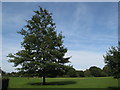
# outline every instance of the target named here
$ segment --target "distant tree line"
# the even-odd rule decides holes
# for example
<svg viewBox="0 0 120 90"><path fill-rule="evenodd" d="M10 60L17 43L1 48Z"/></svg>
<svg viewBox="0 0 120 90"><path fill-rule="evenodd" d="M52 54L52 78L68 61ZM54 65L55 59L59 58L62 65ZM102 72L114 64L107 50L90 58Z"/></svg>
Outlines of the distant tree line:
<svg viewBox="0 0 120 90"><path fill-rule="evenodd" d="M91 66L90 68L83 71L84 70L75 70L72 66L68 66L65 73L60 75L57 75L56 72L52 73L47 75L47 77L103 77L112 76L111 73L111 72L108 66L106 64L103 68L103 69L100 68L95 66ZM16 77L37 77L37 75L31 74L28 75L28 74L21 72L15 72L7 73L3 71L2 72L2 76L4 76L11 77L9 76ZM42 78L42 75L41 76Z"/></svg>
<svg viewBox="0 0 120 90"><path fill-rule="evenodd" d="M90 68L83 71L84 70L76 70L73 68L70 69L65 76L68 77L104 77L111 76L111 74L110 69L106 66L102 69L98 67L94 66L90 67Z"/></svg>

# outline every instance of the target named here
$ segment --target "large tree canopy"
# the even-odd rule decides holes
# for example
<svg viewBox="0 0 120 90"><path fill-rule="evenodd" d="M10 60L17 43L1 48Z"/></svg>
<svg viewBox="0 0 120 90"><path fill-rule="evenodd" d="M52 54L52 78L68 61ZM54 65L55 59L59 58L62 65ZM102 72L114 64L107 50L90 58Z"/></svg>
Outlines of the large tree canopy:
<svg viewBox="0 0 120 90"><path fill-rule="evenodd" d="M31 19L26 21L27 23L24 28L20 31L18 33L22 35L23 35L23 39L24 39L21 45L23 49L14 54L9 54L8 57L10 58L9 61L10 62L14 63L14 65L15 67L19 65L23 66L20 68L18 68L19 71L30 74L37 75L39 75L38 76L42 74L43 78L43 84L45 84L45 76L52 73L56 74L60 74L63 72L65 72L65 63L68 63L70 57L64 58L66 51L67 53L67 48L65 48L63 44L63 40L64 36L62 36L62 33L57 34L56 29L55 23L53 21L52 17L52 13L49 13L47 10L40 7L39 10L35 11L35 15L33 15Z"/></svg>
<svg viewBox="0 0 120 90"><path fill-rule="evenodd" d="M106 55L104 55L105 62L111 71L111 74L116 78L120 78L120 41L118 47L114 47L112 46L106 53Z"/></svg>

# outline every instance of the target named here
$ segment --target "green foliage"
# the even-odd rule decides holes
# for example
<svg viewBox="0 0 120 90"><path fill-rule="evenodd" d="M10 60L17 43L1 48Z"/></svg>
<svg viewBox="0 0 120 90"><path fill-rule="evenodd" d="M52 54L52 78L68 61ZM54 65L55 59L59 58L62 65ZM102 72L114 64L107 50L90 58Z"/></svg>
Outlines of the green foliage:
<svg viewBox="0 0 120 90"><path fill-rule="evenodd" d="M88 69L87 68L84 72L84 76L87 77L91 77L92 76L90 70Z"/></svg>
<svg viewBox="0 0 120 90"><path fill-rule="evenodd" d="M84 77L84 71L76 71L78 77Z"/></svg>
<svg viewBox="0 0 120 90"><path fill-rule="evenodd" d="M85 70L84 72L84 76L87 77L106 77L107 75L102 69L95 66L94 66L90 67L90 68Z"/></svg>
<svg viewBox="0 0 120 90"><path fill-rule="evenodd" d="M107 76L111 76L111 72L112 73L109 67L107 66L109 65L105 65L103 68L103 70L106 75Z"/></svg>
<svg viewBox="0 0 120 90"><path fill-rule="evenodd" d="M71 66L67 66L66 69L66 73L67 77L77 77L77 74L75 69Z"/></svg>
<svg viewBox="0 0 120 90"><path fill-rule="evenodd" d="M62 36L62 33L57 34L55 28L56 28L55 23L54 23L52 18L52 14L47 11L47 10L40 7L40 9L36 11L33 12L35 12L35 16L34 14L31 19L26 21L27 23L27 24L22 30L18 32L19 34L23 35L23 39L24 39L21 45L23 49L14 54L9 54L8 57L10 58L9 61L10 62L14 63L14 65L15 67L21 64L22 68L18 68L19 71L24 73L36 75L34 76L46 76L49 74L53 74L51 73L57 74L55 75L62 73L60 72L64 72L64 64L69 62L69 59L70 57L65 58L64 56L67 51L67 47L66 49L63 44L63 40L64 36Z"/></svg>
<svg viewBox="0 0 120 90"><path fill-rule="evenodd" d="M0 68L0 72L1 76L0 77L3 76L1 77L6 77L6 72L1 69L1 66Z"/></svg>
<svg viewBox="0 0 120 90"><path fill-rule="evenodd" d="M2 72L2 76L3 76L7 73L6 72L2 70L1 74Z"/></svg>
<svg viewBox="0 0 120 90"><path fill-rule="evenodd" d="M89 68L89 69L91 73L92 76L97 77L101 77L106 76L104 72L102 71L103 70L95 66L92 67Z"/></svg>
<svg viewBox="0 0 120 90"><path fill-rule="evenodd" d="M119 41L119 46L117 47L113 47L113 46L110 48L109 49L106 53L106 55L104 55L104 58L105 62L111 71L111 73L114 77L115 78L120 78L120 43Z"/></svg>

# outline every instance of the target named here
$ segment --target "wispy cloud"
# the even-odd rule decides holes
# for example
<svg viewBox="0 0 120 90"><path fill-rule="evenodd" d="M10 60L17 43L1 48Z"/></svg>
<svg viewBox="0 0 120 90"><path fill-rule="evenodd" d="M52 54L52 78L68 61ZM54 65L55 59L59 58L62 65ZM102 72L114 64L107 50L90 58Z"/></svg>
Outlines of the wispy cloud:
<svg viewBox="0 0 120 90"><path fill-rule="evenodd" d="M19 31L26 23L25 21L27 17L28 16L26 16L23 14L13 14L15 13L12 14L6 13L1 14L3 15L3 19L4 21L3 22L3 29L8 31L8 32L11 31L11 32L15 30L12 28L16 28L15 31ZM10 30L4 29L5 27L6 29L6 25L9 29ZM9 17L8 18L8 16L9 16Z"/></svg>
<svg viewBox="0 0 120 90"><path fill-rule="evenodd" d="M92 48L94 52L94 48L95 49L97 50L98 46L102 49L100 50L104 50L111 46L116 44L118 39L118 37L117 32L118 34L117 27L118 27L117 24L117 7L108 11L101 10L100 6L98 9L99 10L97 11L94 10L98 10L93 8L94 8L87 4L84 4L80 5L76 5L76 9L75 9L73 22L71 26L68 27L71 27L69 31L66 30L66 26L63 32L64 33L66 37L65 42L67 46L68 46L70 50L72 46L79 49L84 47L85 48ZM98 14L97 13L98 11L104 15L101 15L101 16ZM115 13L112 12L114 11Z"/></svg>
<svg viewBox="0 0 120 90"><path fill-rule="evenodd" d="M78 32L80 33L78 33L80 37L82 35L87 36L89 34L92 28L93 21L93 17L88 6L84 4L80 5L76 5L76 9L74 14L75 16L74 15L75 18L73 24L72 31Z"/></svg>

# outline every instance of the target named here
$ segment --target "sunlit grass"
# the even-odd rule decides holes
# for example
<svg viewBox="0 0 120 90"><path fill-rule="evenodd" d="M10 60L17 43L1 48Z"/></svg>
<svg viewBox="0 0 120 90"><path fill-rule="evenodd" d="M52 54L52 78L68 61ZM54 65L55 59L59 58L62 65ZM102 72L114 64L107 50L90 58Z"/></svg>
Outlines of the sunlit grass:
<svg viewBox="0 0 120 90"><path fill-rule="evenodd" d="M43 78L32 78L16 77L11 77L9 83L9 88L105 88L114 87L118 87L118 80L115 79L111 77L91 77L75 78L46 78L46 85L41 85L42 79Z"/></svg>

